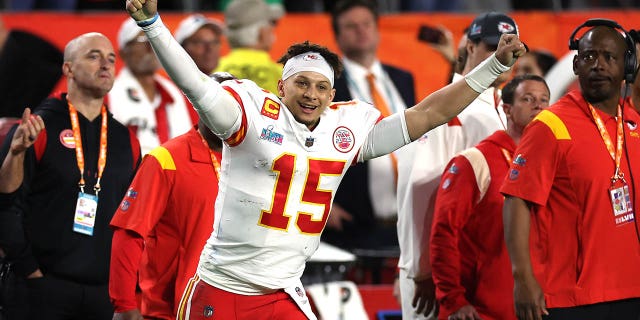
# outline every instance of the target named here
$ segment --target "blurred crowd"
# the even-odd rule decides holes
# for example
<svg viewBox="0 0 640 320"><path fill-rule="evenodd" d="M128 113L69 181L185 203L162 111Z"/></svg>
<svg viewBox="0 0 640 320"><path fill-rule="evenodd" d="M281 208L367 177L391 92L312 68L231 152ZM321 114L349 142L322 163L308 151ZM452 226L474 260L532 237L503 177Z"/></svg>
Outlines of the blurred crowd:
<svg viewBox="0 0 640 320"><path fill-rule="evenodd" d="M516 10L587 10L595 8L637 8L640 4L639 0L514 0L510 1L492 0L465 1L460 0L378 0L380 13L425 12L477 12L493 10L505 12ZM73 11L86 10L121 10L121 1L111 0L4 0L4 3L0 3L0 9L12 11L47 10ZM160 2L159 8L164 10L183 11L222 11L231 0L173 0ZM333 0L310 0L306 1L286 0L267 0L269 4L280 7L288 12L311 13L330 12L337 1Z"/></svg>

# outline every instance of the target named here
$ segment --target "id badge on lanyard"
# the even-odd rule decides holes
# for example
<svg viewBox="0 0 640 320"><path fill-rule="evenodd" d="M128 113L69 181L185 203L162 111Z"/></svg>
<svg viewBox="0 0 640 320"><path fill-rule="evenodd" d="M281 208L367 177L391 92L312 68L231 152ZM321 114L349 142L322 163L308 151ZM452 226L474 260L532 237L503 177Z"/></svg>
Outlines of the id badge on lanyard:
<svg viewBox="0 0 640 320"><path fill-rule="evenodd" d="M612 183L612 185L609 189L610 199L612 204L616 226L628 223L634 221L633 206L632 206L630 194L628 184L623 180L619 180Z"/></svg>
<svg viewBox="0 0 640 320"><path fill-rule="evenodd" d="M617 123L616 142L615 149L611 139L602 120L593 107L589 103L589 108L604 143L614 162L615 168L614 174L611 178L611 184L608 191L613 211L614 223L618 226L634 221L633 205L631 201L629 187L624 177L624 174L621 169L621 160L623 145L623 126L622 111L620 106L618 106L616 121Z"/></svg>
<svg viewBox="0 0 640 320"><path fill-rule="evenodd" d="M79 192L74 216L73 231L83 234L87 235L92 236L94 232L95 223L97 210L98 198L97 196L81 192Z"/></svg>
<svg viewBox="0 0 640 320"><path fill-rule="evenodd" d="M77 200L73 223L73 231L87 235L92 236L95 228L98 203L98 194L101 190L100 181L106 165L107 135L107 115L106 108L103 104L101 111L101 115L100 150L98 158L98 165L97 180L94 189L95 195L85 193L84 166L84 156L77 112L73 105L69 102L69 110L71 122L75 143L76 158L80 174L80 180L78 185L80 189Z"/></svg>

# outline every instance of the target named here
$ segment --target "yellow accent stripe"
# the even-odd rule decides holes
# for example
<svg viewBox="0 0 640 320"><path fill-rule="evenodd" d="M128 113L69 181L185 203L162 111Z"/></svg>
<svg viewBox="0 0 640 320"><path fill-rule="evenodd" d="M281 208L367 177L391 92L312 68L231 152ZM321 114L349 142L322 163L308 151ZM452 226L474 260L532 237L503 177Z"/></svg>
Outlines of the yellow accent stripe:
<svg viewBox="0 0 640 320"><path fill-rule="evenodd" d="M199 281L199 277L196 273L189 281L186 286L182 297L179 304L177 312L177 320L184 320L189 318L189 315L186 314L187 305L193 293L194 287L195 289L195 284Z"/></svg>
<svg viewBox="0 0 640 320"><path fill-rule="evenodd" d="M231 146L236 146L241 141L245 134L245 129L246 129L244 125L241 125L240 129L234 134L225 141Z"/></svg>
<svg viewBox="0 0 640 320"><path fill-rule="evenodd" d="M556 138L556 139L561 140L572 140L568 130L563 122L558 116L551 112L547 110L543 110L535 117L534 121L537 120L542 122L548 126L551 130Z"/></svg>
<svg viewBox="0 0 640 320"><path fill-rule="evenodd" d="M157 159L163 170L176 170L175 164L169 151L165 148L161 146L152 150L149 154L150 155Z"/></svg>

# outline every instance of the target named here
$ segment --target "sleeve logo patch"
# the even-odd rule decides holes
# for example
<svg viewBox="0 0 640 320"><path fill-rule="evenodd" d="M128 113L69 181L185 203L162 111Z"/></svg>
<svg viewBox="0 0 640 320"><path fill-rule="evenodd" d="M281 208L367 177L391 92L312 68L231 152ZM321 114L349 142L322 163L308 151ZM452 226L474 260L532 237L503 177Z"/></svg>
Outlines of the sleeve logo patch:
<svg viewBox="0 0 640 320"><path fill-rule="evenodd" d="M519 170L515 169L511 169L509 176L510 181L511 180L515 180L519 178Z"/></svg>
<svg viewBox="0 0 640 320"><path fill-rule="evenodd" d="M261 112L262 115L275 120L279 119L280 109L281 108L280 104L270 99L266 99L263 105Z"/></svg>
<svg viewBox="0 0 640 320"><path fill-rule="evenodd" d="M282 145L284 137L282 134L275 132L273 127L274 126L270 125L266 128L263 128L260 136L259 139L264 140L275 143L279 145Z"/></svg>
<svg viewBox="0 0 640 320"><path fill-rule="evenodd" d="M137 198L138 192L133 189L134 188L129 188L126 194L126 196L130 198L135 199Z"/></svg>
<svg viewBox="0 0 640 320"><path fill-rule="evenodd" d="M526 159L521 155L523 154L518 154L513 161L513 164L523 167L524 167L526 163Z"/></svg>
<svg viewBox="0 0 640 320"><path fill-rule="evenodd" d="M443 190L447 189L450 185L451 184L451 180L448 178L443 182L442 187Z"/></svg>
<svg viewBox="0 0 640 320"><path fill-rule="evenodd" d="M121 202L120 209L122 211L126 211L128 210L130 206L130 202L128 200L124 200Z"/></svg>

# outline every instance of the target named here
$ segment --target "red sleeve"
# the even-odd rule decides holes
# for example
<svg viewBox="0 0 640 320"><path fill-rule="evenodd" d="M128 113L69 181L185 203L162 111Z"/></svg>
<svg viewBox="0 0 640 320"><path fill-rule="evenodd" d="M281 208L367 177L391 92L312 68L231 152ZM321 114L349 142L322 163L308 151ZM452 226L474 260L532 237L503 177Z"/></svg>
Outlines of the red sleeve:
<svg viewBox="0 0 640 320"><path fill-rule="evenodd" d="M140 155L141 153L140 144L133 129L129 128L129 136L132 153L133 164L133 168L134 170L137 168L140 163Z"/></svg>
<svg viewBox="0 0 640 320"><path fill-rule="evenodd" d="M463 156L457 156L450 161L443 174L437 193L431 234L430 247L432 274L436 287L436 296L440 306L440 313L446 317L469 303L465 298L465 289L461 284L461 270L460 259L465 253L458 250L459 235L472 213L473 209L479 198L479 192L474 172L468 160Z"/></svg>
<svg viewBox="0 0 640 320"><path fill-rule="evenodd" d="M121 229L116 229L113 235L110 267L109 288L109 293L111 301L115 308L115 312L123 312L135 309L138 309L136 294L137 275L144 246L143 238L131 232Z"/></svg>
<svg viewBox="0 0 640 320"><path fill-rule="evenodd" d="M240 128L233 134L225 140L231 147L236 146L240 144L244 139L246 135L248 123L247 125L247 119L245 109L245 107L239 94L230 87L226 86L222 86L226 91L230 93L239 104L242 110L242 120Z"/></svg>
<svg viewBox="0 0 640 320"><path fill-rule="evenodd" d="M559 143L551 128L542 121L534 120L525 130L518 146L506 177L499 191L505 195L514 196L539 205L544 206L548 199L556 174L558 161L561 156L559 152Z"/></svg>
<svg viewBox="0 0 640 320"><path fill-rule="evenodd" d="M42 130L37 137L37 138L33 145L36 158L36 161L40 161L46 149L47 141L47 132L46 130Z"/></svg>
<svg viewBox="0 0 640 320"><path fill-rule="evenodd" d="M162 148L165 152L156 156L156 148L149 155L145 156L139 169L115 214L111 221L111 226L120 228L135 232L141 237L145 238L158 222L164 213L174 181L175 171L174 165L169 153L166 149Z"/></svg>

